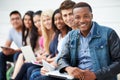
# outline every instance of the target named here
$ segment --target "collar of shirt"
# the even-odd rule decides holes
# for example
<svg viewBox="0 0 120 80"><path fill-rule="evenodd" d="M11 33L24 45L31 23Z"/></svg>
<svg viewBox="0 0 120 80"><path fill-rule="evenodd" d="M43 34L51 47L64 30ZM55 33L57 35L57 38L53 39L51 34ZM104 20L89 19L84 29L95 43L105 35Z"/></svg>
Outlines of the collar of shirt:
<svg viewBox="0 0 120 80"><path fill-rule="evenodd" d="M92 21L92 27L90 31L86 37L83 38L86 38L94 36L93 35L94 25L95 25ZM83 36L79 30L80 37L84 37Z"/></svg>

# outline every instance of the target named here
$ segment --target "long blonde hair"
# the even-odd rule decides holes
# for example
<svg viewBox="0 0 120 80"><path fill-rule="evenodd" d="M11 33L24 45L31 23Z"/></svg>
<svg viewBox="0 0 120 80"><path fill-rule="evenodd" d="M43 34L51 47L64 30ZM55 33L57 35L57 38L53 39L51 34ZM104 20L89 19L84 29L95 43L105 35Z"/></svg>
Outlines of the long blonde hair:
<svg viewBox="0 0 120 80"><path fill-rule="evenodd" d="M43 42L44 48L44 49L48 54L49 52L49 46L52 39L52 36L54 33L53 29L49 30L47 30L45 26L43 24L43 17L46 16L51 18L51 21L53 20L52 19L53 11L51 10L45 10L47 11L43 11L41 15L41 23L42 33L44 40L44 44ZM51 27L52 25L52 21L51 23Z"/></svg>

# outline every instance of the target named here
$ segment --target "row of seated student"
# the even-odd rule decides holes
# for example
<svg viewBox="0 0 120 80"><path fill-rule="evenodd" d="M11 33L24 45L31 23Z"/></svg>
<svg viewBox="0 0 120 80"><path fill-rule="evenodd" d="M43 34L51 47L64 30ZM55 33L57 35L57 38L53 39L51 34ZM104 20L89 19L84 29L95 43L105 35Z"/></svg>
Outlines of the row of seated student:
<svg viewBox="0 0 120 80"><path fill-rule="evenodd" d="M23 23L24 29L22 31L23 34L22 41L23 39L22 43L24 46L27 45L31 45L32 48L35 53L36 56L37 54L37 59L41 64L41 60L44 59L48 62L51 63L53 63L55 60L56 56L60 50L61 48L62 41L65 36L72 28L70 28L74 26L72 13L72 7L74 6L75 2L72 2L72 6L70 6L71 9L69 13L70 13L70 17L71 19L66 21L66 24L65 23L63 20L62 16L59 9L57 9L53 14L53 11L51 10L47 10L42 12L42 13L39 11L35 13L34 13L31 11L26 12L23 18ZM39 71L41 67L30 63L25 62L24 57L23 59L23 54L20 54L17 60L14 71L12 76L12 80L13 79L17 80L22 79L20 80L24 79L25 73L26 75L27 73L27 77L25 79L34 79L34 75L38 75L39 78L40 72L41 71ZM54 63L55 66L58 66L56 65L58 64ZM67 26L70 25L70 27ZM69 25L65 25L67 24ZM67 22L68 21L70 22Z"/></svg>
<svg viewBox="0 0 120 80"><path fill-rule="evenodd" d="M90 68L92 67L97 65L98 64L92 65L93 60L92 59L96 56L91 56L90 50L91 48L89 45L90 41L92 41L92 34L94 37L95 31L97 31L97 28L101 29L101 33L103 29L107 31L103 33L110 35L109 36L111 37L107 37L104 35L106 39L111 40L105 43L109 43L112 45L107 47L111 48L109 49L110 53L111 53L109 59L112 61L119 62L119 56L112 55L114 51L120 52L120 51L118 51L120 44L111 43L114 42L112 34L117 37L116 38L116 42L120 42L114 30L104 27L99 26L97 23L92 21L93 16L91 7L88 3L82 2L77 3L77 4L73 1L69 0L65 0L65 1L61 3L60 7L54 11L52 10L48 10L42 11L40 10L35 12L31 11L27 11L24 15L22 20L21 14L17 11L12 11L10 14L10 21L13 27L9 32L8 38L5 44L5 47L10 47L13 41L16 45L17 45L19 49L14 49L8 48L10 49L3 48L1 53L0 51L0 62L1 60L0 69L0 80L6 80L6 61L9 61L14 62L15 65L13 73L11 77L11 80L63 80L65 79L56 78L45 76L45 74L49 71L44 68L44 67L36 65L32 63L26 61L24 56L20 49L23 46L27 46L27 45L31 46L32 49L37 60L37 63L42 63L43 59L49 63L57 68L61 67L60 71L65 72L72 76L77 80L98 80L115 80L115 77L120 71L117 67L119 67L120 63L113 64L106 60L104 63L99 63L102 67L97 66L97 70L96 68ZM98 55L94 54L97 56L105 56L103 57L99 57L98 62L106 56L102 55L102 53ZM78 39L78 32L80 37L78 41L74 42L74 41ZM100 50L95 52L102 52L106 54L103 50ZM114 76L111 75L112 70L114 72ZM86 26L87 24L87 28L85 28L85 32L83 27ZM113 48L115 46L119 46L118 48ZM75 52L78 48L80 48L80 50ZM96 45L96 41L93 40ZM76 57L75 54L79 54ZM73 33L71 32L77 32L75 33L71 34ZM72 37L71 40L70 39L69 41L70 37ZM82 45L79 47L80 43ZM111 51L112 48L114 50L113 51ZM106 74L104 75L99 75L101 74ZM109 34L110 32L111 30L111 34ZM105 66L107 65L109 68ZM114 67L110 67L110 65L112 66ZM109 74L106 72L110 72ZM105 68L103 71L104 66ZM95 27L96 30L94 30ZM70 35L75 35L73 36ZM76 37L77 34L77 39ZM104 49L104 44L103 47ZM112 76L111 78L110 75Z"/></svg>

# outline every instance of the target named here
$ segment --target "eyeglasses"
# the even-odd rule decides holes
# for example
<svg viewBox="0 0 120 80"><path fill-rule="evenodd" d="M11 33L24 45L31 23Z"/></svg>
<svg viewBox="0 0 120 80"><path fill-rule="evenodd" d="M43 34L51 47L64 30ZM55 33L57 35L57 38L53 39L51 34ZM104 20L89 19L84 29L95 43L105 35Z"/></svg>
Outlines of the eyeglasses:
<svg viewBox="0 0 120 80"><path fill-rule="evenodd" d="M18 20L20 20L20 18L18 17L14 18L11 18L11 21Z"/></svg>

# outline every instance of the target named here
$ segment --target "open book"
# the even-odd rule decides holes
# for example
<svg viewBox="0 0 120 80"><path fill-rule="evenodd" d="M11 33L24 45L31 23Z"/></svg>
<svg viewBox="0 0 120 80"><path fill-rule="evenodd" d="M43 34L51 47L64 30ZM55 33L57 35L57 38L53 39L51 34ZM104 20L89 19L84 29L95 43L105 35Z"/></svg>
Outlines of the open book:
<svg viewBox="0 0 120 80"><path fill-rule="evenodd" d="M27 62L36 61L36 58L33 51L32 52L32 48L29 46L25 46L21 47L21 50Z"/></svg>
<svg viewBox="0 0 120 80"><path fill-rule="evenodd" d="M72 79L75 78L71 76L66 73L60 73L59 70L55 70L55 67L50 64L44 60L42 60L43 66L43 67L49 71L49 72L45 74L48 76L64 79Z"/></svg>
<svg viewBox="0 0 120 80"><path fill-rule="evenodd" d="M42 64L39 64L36 60L36 58L33 51L32 50L31 46L23 46L25 47L21 47L21 49L26 61L29 62L31 62L36 65L42 66Z"/></svg>

